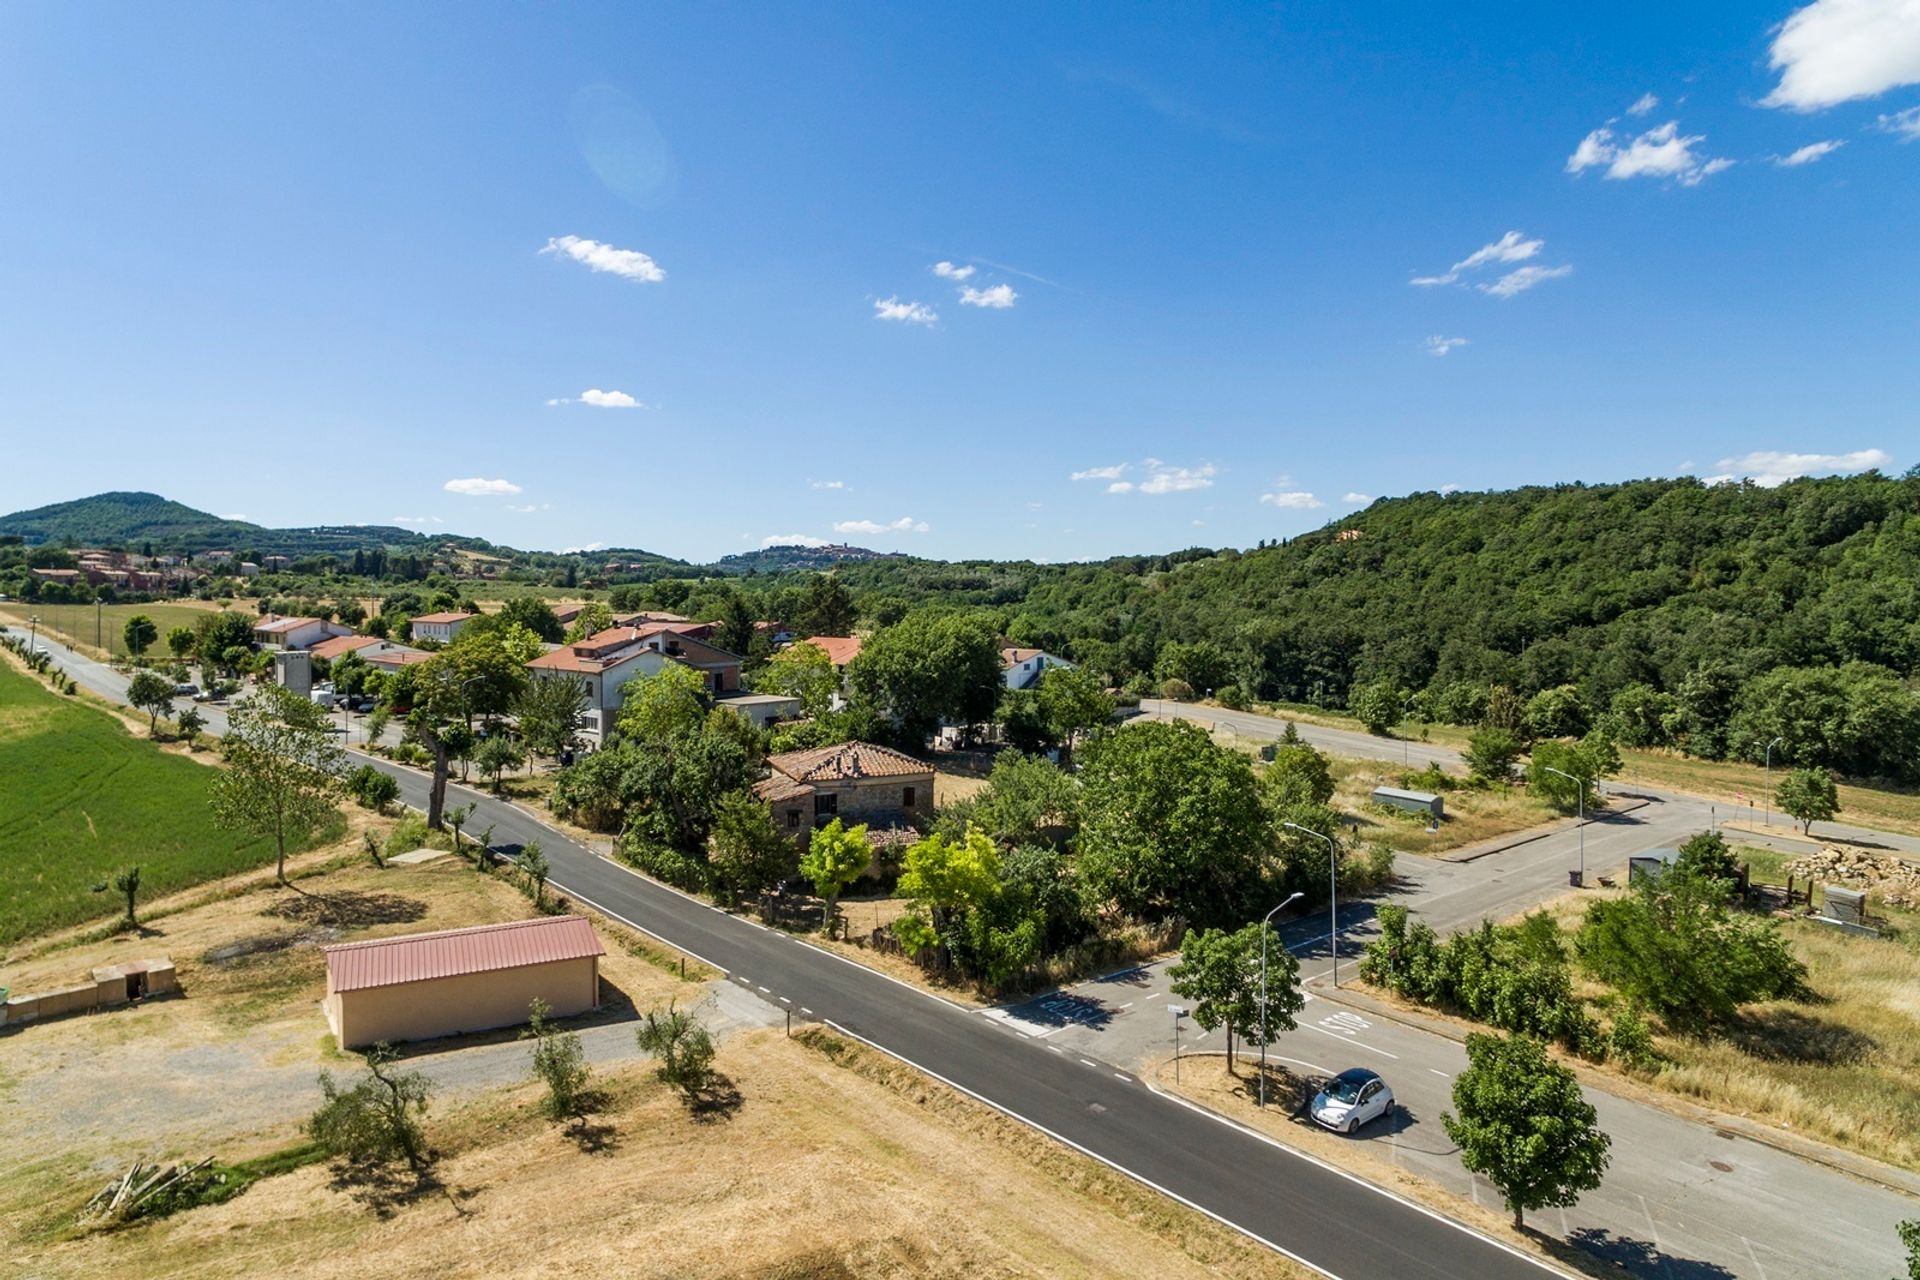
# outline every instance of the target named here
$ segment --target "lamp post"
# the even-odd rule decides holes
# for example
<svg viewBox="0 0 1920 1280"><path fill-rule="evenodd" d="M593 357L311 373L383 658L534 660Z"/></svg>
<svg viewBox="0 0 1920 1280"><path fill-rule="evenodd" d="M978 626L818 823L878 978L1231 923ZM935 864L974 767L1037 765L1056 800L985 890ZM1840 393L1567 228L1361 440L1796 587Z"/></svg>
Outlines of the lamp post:
<svg viewBox="0 0 1920 1280"><path fill-rule="evenodd" d="M30 615L30 653L38 650L37 639L37 627L40 621L38 614Z"/></svg>
<svg viewBox="0 0 1920 1280"><path fill-rule="evenodd" d="M1548 766L1540 765L1543 770L1575 782L1578 788L1578 814L1577 827L1579 835L1579 885L1584 887L1584 797L1587 781L1560 770Z"/></svg>
<svg viewBox="0 0 1920 1280"><path fill-rule="evenodd" d="M1403 731L1403 767L1410 768L1410 735ZM1406 719L1407 708L1411 705L1417 695L1410 693L1402 696L1401 719L1403 725Z"/></svg>
<svg viewBox="0 0 1920 1280"><path fill-rule="evenodd" d="M1282 826L1310 835L1327 843L1330 857L1330 929L1329 938L1332 957L1332 974L1334 987L1338 988L1337 905L1337 845L1332 837L1286 820Z"/></svg>
<svg viewBox="0 0 1920 1280"><path fill-rule="evenodd" d="M1774 747L1783 743L1783 737L1777 736L1766 744L1765 753L1766 786L1765 801L1765 818L1762 825L1770 827L1771 789L1770 777L1771 773L1771 754Z"/></svg>
<svg viewBox="0 0 1920 1280"><path fill-rule="evenodd" d="M1266 1101L1266 1086L1267 1074L1266 1065L1268 1036L1267 1028L1268 993L1267 968L1269 923L1274 915L1304 895L1297 891L1270 911L1263 919L1262 930L1260 1017L1260 1084L1258 1105L1264 1108Z"/></svg>

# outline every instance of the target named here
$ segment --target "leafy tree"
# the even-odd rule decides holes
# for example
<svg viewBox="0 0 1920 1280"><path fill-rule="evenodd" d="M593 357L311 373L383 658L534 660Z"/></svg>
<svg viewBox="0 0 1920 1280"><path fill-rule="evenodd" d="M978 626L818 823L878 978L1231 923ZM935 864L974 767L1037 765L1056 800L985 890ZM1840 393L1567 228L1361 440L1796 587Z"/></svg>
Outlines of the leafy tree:
<svg viewBox="0 0 1920 1280"><path fill-rule="evenodd" d="M1804 768L1791 771L1776 789L1775 802L1780 809L1801 823L1804 834L1810 834L1811 822L1830 820L1840 812L1837 788L1830 773L1823 769Z"/></svg>
<svg viewBox="0 0 1920 1280"><path fill-rule="evenodd" d="M1059 741L1042 710L1037 693L1032 690L1008 690L1002 696L994 718L1000 726L1004 741L1017 752L1038 753L1055 746Z"/></svg>
<svg viewBox="0 0 1920 1280"><path fill-rule="evenodd" d="M806 850L799 862L799 872L812 883L817 894L826 902L826 928L832 933L836 920L836 904L841 893L863 874L872 861L872 852L867 838L868 828L864 823L847 828L836 818L813 831Z"/></svg>
<svg viewBox="0 0 1920 1280"><path fill-rule="evenodd" d="M665 1010L651 1010L644 1014L635 1032L639 1050L657 1059L656 1077L682 1093L684 1101L690 1106L697 1105L713 1080L714 1048L711 1035L703 1025L689 1013L678 1010L671 1002Z"/></svg>
<svg viewBox="0 0 1920 1280"><path fill-rule="evenodd" d="M127 691L127 700L135 708L148 711L150 718L150 736L157 734L157 721L159 714L171 710L175 693L174 683L154 671L142 670L134 674Z"/></svg>
<svg viewBox="0 0 1920 1280"><path fill-rule="evenodd" d="M966 615L922 610L910 614L868 639L846 671L853 701L868 712L891 723L900 741L914 747L923 744L943 721L967 726L990 720L1004 686L998 641L989 622Z"/></svg>
<svg viewBox="0 0 1920 1280"><path fill-rule="evenodd" d="M541 1111L550 1121L571 1121L575 1127L583 1126L592 1109L593 1097L583 1043L576 1032L557 1030L548 1020L551 1009L543 999L537 997L530 1003L528 1024L521 1037L532 1041L530 1065L533 1078L546 1086L547 1091L541 1102Z"/></svg>
<svg viewBox="0 0 1920 1280"><path fill-rule="evenodd" d="M1907 1280L1920 1280L1920 1219L1901 1221L1896 1228L1899 1237L1907 1252Z"/></svg>
<svg viewBox="0 0 1920 1280"><path fill-rule="evenodd" d="M1527 730L1536 738L1576 737L1586 733L1592 715L1578 688L1570 684L1564 684L1541 690L1527 701L1525 712Z"/></svg>
<svg viewBox="0 0 1920 1280"><path fill-rule="evenodd" d="M618 723L621 732L643 742L664 743L684 734L698 732L706 718L705 681L701 672L682 663L668 662L656 673L628 683Z"/></svg>
<svg viewBox="0 0 1920 1280"><path fill-rule="evenodd" d="M1290 810L1301 805L1327 805L1335 793L1335 784L1327 758L1313 747L1302 742L1277 745L1261 779L1264 792L1273 808Z"/></svg>
<svg viewBox="0 0 1920 1280"><path fill-rule="evenodd" d="M1740 873L1739 867L1724 837L1715 830L1697 833L1679 846L1676 866L1689 873L1732 884L1737 883Z"/></svg>
<svg viewBox="0 0 1920 1280"><path fill-rule="evenodd" d="M181 709L176 716L176 726L179 737L188 744L190 750L195 749L197 738L206 725L206 717L197 709L190 705Z"/></svg>
<svg viewBox="0 0 1920 1280"><path fill-rule="evenodd" d="M1488 727L1477 730L1469 736L1468 745L1463 753L1463 758L1473 772L1489 779L1504 780L1509 776L1513 765L1521 753L1521 745L1517 737L1508 729Z"/></svg>
<svg viewBox="0 0 1920 1280"><path fill-rule="evenodd" d="M363 807L377 813L383 813L399 798L399 783L395 778L370 764L363 764L347 775L344 784L345 790Z"/></svg>
<svg viewBox="0 0 1920 1280"><path fill-rule="evenodd" d="M950 835L960 835L972 824L1008 846L1035 842L1052 830L1074 831L1080 821L1080 784L1076 778L1041 757L1006 751L996 758L986 787L972 799L943 811L940 827Z"/></svg>
<svg viewBox="0 0 1920 1280"><path fill-rule="evenodd" d="M318 1075L324 1103L305 1124L309 1136L327 1154L360 1175L403 1159L418 1175L428 1167L430 1156L419 1119L428 1109L432 1083L420 1072L393 1072L394 1051L383 1042L368 1050L365 1060L370 1076L343 1090L326 1069Z"/></svg>
<svg viewBox="0 0 1920 1280"><path fill-rule="evenodd" d="M249 652L253 636L253 624L245 615L225 610L203 616L195 625L194 652L203 666L221 666L230 671L240 664L234 660L234 650L238 649L242 661Z"/></svg>
<svg viewBox="0 0 1920 1280"><path fill-rule="evenodd" d="M544 600L536 596L526 595L508 599L494 616L502 625L517 625L525 628L540 641L547 643L558 643L563 639L564 629L551 606Z"/></svg>
<svg viewBox="0 0 1920 1280"><path fill-rule="evenodd" d="M604 771L596 775L617 785L613 800L616 812L623 814L631 835L691 853L704 850L715 813L724 796L748 786L754 766L743 742L704 720L696 729L682 731L666 742L625 742L617 758L595 768ZM609 754L605 748L587 759Z"/></svg>
<svg viewBox="0 0 1920 1280"><path fill-rule="evenodd" d="M1198 923L1226 918L1246 902L1273 834L1248 759L1214 744L1204 731L1187 723L1149 722L1093 740L1082 752L1081 770L1084 821L1077 848L1090 887L1128 912L1159 919L1183 916Z"/></svg>
<svg viewBox="0 0 1920 1280"><path fill-rule="evenodd" d="M514 862L526 885L528 896L537 908L544 908L544 889L550 875L550 864L538 840L527 841L515 857ZM481 842L484 847L487 842L484 838Z"/></svg>
<svg viewBox="0 0 1920 1280"><path fill-rule="evenodd" d="M1225 651L1215 642L1205 639L1193 642L1171 642L1161 646L1154 671L1161 681L1178 680L1200 695L1210 693L1231 679L1232 663Z"/></svg>
<svg viewBox="0 0 1920 1280"><path fill-rule="evenodd" d="M1537 742L1533 747L1527 785L1531 791L1564 812L1574 812L1583 801L1589 809L1592 805L1594 784L1619 768L1619 757L1604 736L1593 736L1591 741L1574 744L1552 739ZM1570 775L1580 782L1570 781L1561 774Z"/></svg>
<svg viewBox="0 0 1920 1280"><path fill-rule="evenodd" d="M232 710L223 747L227 767L219 771L210 790L214 818L224 826L273 838L276 846L276 877L284 886L287 838L315 826L334 813L345 756L332 736L326 713L319 706L281 687L269 686Z"/></svg>
<svg viewBox="0 0 1920 1280"><path fill-rule="evenodd" d="M1348 709L1371 733L1385 736L1402 717L1405 695L1404 691L1393 682L1381 680L1367 683L1356 687L1349 694Z"/></svg>
<svg viewBox="0 0 1920 1280"><path fill-rule="evenodd" d="M1064 742L1070 751L1078 742L1082 734L1093 732L1111 724L1116 704L1097 675L1088 669L1050 666L1040 676L1037 693L1039 708L1055 741Z"/></svg>
<svg viewBox="0 0 1920 1280"><path fill-rule="evenodd" d="M1001 884L999 849L987 834L971 827L962 839L953 842L936 833L907 847L897 891L929 916L933 928L938 932L953 912L984 906L999 895Z"/></svg>
<svg viewBox="0 0 1920 1280"><path fill-rule="evenodd" d="M842 636L851 634L857 619L857 613L851 593L835 573L820 573L809 580L794 618L795 625L800 634L807 636L818 635Z"/></svg>
<svg viewBox="0 0 1920 1280"><path fill-rule="evenodd" d="M126 620L122 632L122 638L129 654L136 658L142 656L158 639L157 627L150 616L142 613L133 615Z"/></svg>
<svg viewBox="0 0 1920 1280"><path fill-rule="evenodd" d="M815 645L802 642L773 654L756 678L756 687L764 692L801 699L803 715L811 717L822 715L829 711L840 682L839 675L825 651Z"/></svg>
<svg viewBox="0 0 1920 1280"><path fill-rule="evenodd" d="M1571 1070L1549 1059L1541 1042L1531 1037L1472 1033L1466 1039L1469 1067L1454 1079L1454 1111L1441 1116L1447 1136L1460 1147L1463 1167L1486 1178L1500 1191L1518 1229L1527 1210L1574 1205L1582 1192L1597 1188L1609 1163L1610 1138L1597 1127L1597 1113L1584 1097Z"/></svg>
<svg viewBox="0 0 1920 1280"><path fill-rule="evenodd" d="M773 887L795 874L799 858L795 846L776 826L767 806L746 790L726 794L716 806L708 839L707 859L718 884L729 898L737 902Z"/></svg>
<svg viewBox="0 0 1920 1280"><path fill-rule="evenodd" d="M583 606L571 625L567 627L563 639L565 643L576 643L613 626L613 613L605 603L593 602Z"/></svg>
<svg viewBox="0 0 1920 1280"><path fill-rule="evenodd" d="M586 683L574 675L531 678L514 701L513 709L521 736L532 754L555 759L576 744L589 697Z"/></svg>
<svg viewBox="0 0 1920 1280"><path fill-rule="evenodd" d="M141 868L137 865L118 871L109 881L93 885L93 891L97 893L112 891L123 898L125 905L124 924L129 929L137 928L136 901L141 881Z"/></svg>
<svg viewBox="0 0 1920 1280"><path fill-rule="evenodd" d="M502 776L506 770L517 768L525 762L526 756L517 739L503 732L494 734L479 744L472 758L484 775L490 775L492 779L492 789L495 794L501 793Z"/></svg>
<svg viewBox="0 0 1920 1280"><path fill-rule="evenodd" d="M1296 1015L1304 1006L1296 960L1269 928L1256 922L1237 931L1204 929L1189 933L1181 949L1180 961L1169 970L1172 993L1194 1002L1192 1012L1196 1022L1209 1032L1221 1026L1227 1027L1227 1070L1233 1071L1235 1036L1257 1048L1296 1026ZM1267 936L1267 995L1266 1040L1261 1039L1261 947L1263 931Z"/></svg>
<svg viewBox="0 0 1920 1280"><path fill-rule="evenodd" d="M165 638L169 650L175 658L183 659L194 650L195 638L194 633L189 627L177 626L169 630Z"/></svg>

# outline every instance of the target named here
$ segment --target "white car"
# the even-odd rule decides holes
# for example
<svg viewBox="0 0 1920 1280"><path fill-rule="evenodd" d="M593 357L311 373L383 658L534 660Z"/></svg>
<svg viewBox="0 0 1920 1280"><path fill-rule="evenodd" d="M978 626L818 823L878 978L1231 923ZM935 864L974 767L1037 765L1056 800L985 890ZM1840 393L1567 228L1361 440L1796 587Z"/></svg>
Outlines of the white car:
<svg viewBox="0 0 1920 1280"><path fill-rule="evenodd" d="M1342 1072L1327 1082L1311 1101L1310 1115L1315 1122L1335 1132L1351 1134L1370 1121L1390 1114L1395 1103L1391 1089L1375 1072L1362 1068L1353 1068Z"/></svg>

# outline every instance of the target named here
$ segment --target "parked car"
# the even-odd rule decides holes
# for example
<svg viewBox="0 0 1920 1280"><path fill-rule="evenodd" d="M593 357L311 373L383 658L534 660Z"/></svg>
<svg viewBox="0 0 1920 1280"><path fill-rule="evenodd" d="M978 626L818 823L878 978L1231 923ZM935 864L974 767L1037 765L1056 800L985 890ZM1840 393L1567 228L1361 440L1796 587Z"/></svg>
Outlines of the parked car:
<svg viewBox="0 0 1920 1280"><path fill-rule="evenodd" d="M1342 1072L1328 1081L1314 1097L1309 1109L1311 1118L1317 1123L1335 1132L1351 1134L1365 1124L1391 1113L1395 1102L1391 1089L1377 1073L1363 1068L1352 1068Z"/></svg>
<svg viewBox="0 0 1920 1280"><path fill-rule="evenodd" d="M377 704L376 699L367 695L353 695L348 700L349 710L354 713L361 714L372 712Z"/></svg>
<svg viewBox="0 0 1920 1280"><path fill-rule="evenodd" d="M175 685L175 696L193 697L197 700L200 693L198 686L192 683L182 682Z"/></svg>

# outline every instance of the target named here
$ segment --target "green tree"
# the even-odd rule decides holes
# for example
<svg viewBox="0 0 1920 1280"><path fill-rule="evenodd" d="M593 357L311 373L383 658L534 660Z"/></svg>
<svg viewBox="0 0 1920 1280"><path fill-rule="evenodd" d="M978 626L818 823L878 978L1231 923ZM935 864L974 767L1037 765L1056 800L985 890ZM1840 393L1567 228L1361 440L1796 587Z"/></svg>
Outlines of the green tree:
<svg viewBox="0 0 1920 1280"><path fill-rule="evenodd" d="M1447 1136L1460 1147L1463 1167L1488 1179L1501 1193L1519 1229L1527 1210L1574 1205L1582 1192L1597 1189L1609 1162L1610 1138L1597 1127L1597 1116L1570 1069L1551 1061L1540 1041L1525 1035L1503 1036L1475 1032L1466 1038L1469 1067L1456 1077L1453 1088L1454 1111L1441 1116Z"/></svg>
<svg viewBox="0 0 1920 1280"><path fill-rule="evenodd" d="M480 743L472 758L484 775L491 776L493 793L500 794L502 785L502 776L506 770L517 768L525 762L526 756L517 739L506 732L496 732Z"/></svg>
<svg viewBox="0 0 1920 1280"><path fill-rule="evenodd" d="M798 864L798 850L779 830L766 806L749 791L735 791L724 796L716 807L708 837L707 858L716 882L731 901L741 901L773 887L795 874Z"/></svg>
<svg viewBox="0 0 1920 1280"><path fill-rule="evenodd" d="M239 665L234 659L234 650L238 649L242 660L249 653L253 637L253 622L244 615L224 609L220 612L204 615L195 625L194 653L203 666L219 666L231 671Z"/></svg>
<svg viewBox="0 0 1920 1280"><path fill-rule="evenodd" d="M1835 782L1831 774L1824 769L1800 768L1789 772L1776 789L1775 802L1780 809L1801 823L1804 834L1810 834L1811 822L1830 820L1841 811Z"/></svg>
<svg viewBox="0 0 1920 1280"><path fill-rule="evenodd" d="M1920 1219L1900 1221L1896 1229L1899 1237L1907 1252L1906 1264L1907 1268L1907 1280L1920 1280Z"/></svg>
<svg viewBox="0 0 1920 1280"><path fill-rule="evenodd" d="M1563 684L1538 691L1526 702L1525 715L1527 730L1536 738L1578 737L1587 731L1591 717L1590 709L1578 688L1570 684Z"/></svg>
<svg viewBox="0 0 1920 1280"><path fill-rule="evenodd" d="M1087 669L1050 666L1041 673L1037 691L1039 709L1056 741L1064 743L1070 752L1077 744L1081 735L1098 730L1112 723L1116 703L1095 673Z"/></svg>
<svg viewBox="0 0 1920 1280"><path fill-rule="evenodd" d="M399 797L399 784L395 778L370 764L362 764L347 775L344 782L345 791L362 807L382 814Z"/></svg>
<svg viewBox="0 0 1920 1280"><path fill-rule="evenodd" d="M1517 737L1508 729L1488 727L1479 729L1470 734L1467 747L1463 753L1463 759L1474 773L1498 781L1505 780L1509 775L1513 765L1521 753L1521 745Z"/></svg>
<svg viewBox="0 0 1920 1280"><path fill-rule="evenodd" d="M710 1033L692 1014L678 1010L671 1001L665 1010L651 1010L644 1014L636 1030L636 1039L640 1051L656 1059L655 1077L682 1093L684 1101L690 1106L697 1106L713 1080L714 1045Z"/></svg>
<svg viewBox="0 0 1920 1280"><path fill-rule="evenodd" d="M1372 734L1385 736L1401 718L1405 702L1405 692L1395 683L1383 679L1356 686L1348 695L1348 709Z"/></svg>
<svg viewBox="0 0 1920 1280"><path fill-rule="evenodd" d="M593 602L584 605L572 623L567 627L563 639L567 644L576 643L613 626L613 613L606 603Z"/></svg>
<svg viewBox="0 0 1920 1280"><path fill-rule="evenodd" d="M1179 962L1168 971L1173 994L1194 1002L1191 1014L1207 1032L1223 1026L1227 1029L1227 1061L1229 1073L1233 1070L1236 1037L1257 1048L1296 1026L1296 1015L1305 1005L1299 982L1297 960L1265 925L1256 923L1235 931L1204 929L1189 933L1182 946ZM1267 997L1266 1040L1261 1037L1261 948L1263 931L1267 936Z"/></svg>
<svg viewBox="0 0 1920 1280"><path fill-rule="evenodd" d="M226 827L274 838L276 849L276 877L284 886L287 839L313 827L335 813L345 756L333 737L326 713L317 705L279 686L269 686L233 709L223 747L227 767L216 773L210 797L215 819Z"/></svg>
<svg viewBox="0 0 1920 1280"><path fill-rule="evenodd" d="M198 710L192 706L181 708L176 717L176 726L179 737L187 743L190 751L196 749L197 737L206 726L206 717Z"/></svg>
<svg viewBox="0 0 1920 1280"><path fill-rule="evenodd" d="M986 620L968 615L920 610L875 633L847 668L847 680L855 706L892 725L900 741L912 747L920 747L943 721L963 726L990 721L1004 686L999 646L993 626Z"/></svg>
<svg viewBox="0 0 1920 1280"><path fill-rule="evenodd" d="M550 605L544 600L536 596L527 595L508 599L494 616L502 625L517 625L525 628L540 641L547 643L559 643L563 638L564 628Z"/></svg>
<svg viewBox="0 0 1920 1280"><path fill-rule="evenodd" d="M592 1110L593 1097L583 1043L577 1033L557 1030L549 1021L550 1008L544 1000L537 997L530 1003L528 1024L521 1037L532 1042L530 1065L532 1077L545 1085L547 1091L541 1102L541 1111L550 1121L570 1121L576 1128L582 1127Z"/></svg>
<svg viewBox="0 0 1920 1280"><path fill-rule="evenodd" d="M195 638L194 633L189 627L177 626L169 630L165 638L167 646L175 658L183 659L194 650Z"/></svg>
<svg viewBox="0 0 1920 1280"><path fill-rule="evenodd" d="M1589 810L1594 806L1594 784L1620 768L1619 755L1605 735L1594 734L1581 743L1569 743L1556 739L1539 740L1533 747L1528 775L1528 789L1563 812L1575 812L1583 802ZM1561 775L1571 775L1578 783Z"/></svg>
<svg viewBox="0 0 1920 1280"><path fill-rule="evenodd" d="M756 678L756 687L763 692L799 698L804 716L814 717L826 714L839 687L840 677L825 651L815 645L802 642L772 654Z"/></svg>
<svg viewBox="0 0 1920 1280"><path fill-rule="evenodd" d="M618 724L621 732L643 742L665 743L681 735L698 732L706 718L705 679L699 670L677 662L668 662L657 673L628 682Z"/></svg>
<svg viewBox="0 0 1920 1280"><path fill-rule="evenodd" d="M175 692L174 683L150 669L136 672L128 685L127 700L134 708L148 711L150 718L150 736L157 734L157 721L159 714L171 710Z"/></svg>
<svg viewBox="0 0 1920 1280"><path fill-rule="evenodd" d="M1277 744L1261 778L1263 790L1273 808L1290 810L1301 805L1327 805L1335 793L1335 784L1327 758L1313 747L1302 742Z"/></svg>
<svg viewBox="0 0 1920 1280"><path fill-rule="evenodd" d="M136 658L141 657L158 640L158 629L150 616L142 613L133 615L126 620L122 632L122 638L129 654Z"/></svg>
<svg viewBox="0 0 1920 1280"><path fill-rule="evenodd" d="M819 573L809 580L794 618L795 627L802 636L824 635L843 636L851 634L857 620L857 613L851 593L834 573Z"/></svg>
<svg viewBox="0 0 1920 1280"><path fill-rule="evenodd" d="M528 896L537 908L544 908L544 889L550 875L550 863L537 839L524 844L513 860L526 886Z"/></svg>
<svg viewBox="0 0 1920 1280"><path fill-rule="evenodd" d="M424 1172L431 1160L419 1119L428 1109L432 1083L418 1072L396 1072L391 1069L397 1055L384 1042L369 1049L365 1057L369 1077L343 1090L326 1069L318 1074L324 1102L306 1123L307 1135L327 1154L358 1175L403 1159L418 1174Z"/></svg>
<svg viewBox="0 0 1920 1280"><path fill-rule="evenodd" d="M940 827L956 835L975 825L1009 847L1034 842L1053 832L1072 832L1080 822L1080 784L1077 778L1042 758L1007 750L996 757L987 786L972 799L942 811Z"/></svg>
<svg viewBox="0 0 1920 1280"><path fill-rule="evenodd" d="M520 733L531 754L555 759L576 744L590 695L585 682L573 675L530 678L516 699L513 708Z"/></svg>
<svg viewBox="0 0 1920 1280"><path fill-rule="evenodd" d="M117 872L109 881L99 883L93 886L94 893L105 893L110 890L123 898L125 905L124 924L129 929L137 929L136 901L141 881L141 867L136 865Z"/></svg>
<svg viewBox="0 0 1920 1280"><path fill-rule="evenodd" d="M1092 890L1130 913L1160 920L1180 916L1198 923L1221 920L1246 905L1272 841L1271 821L1247 758L1214 744L1202 729L1187 723L1147 722L1094 740L1083 750L1080 772L1084 819L1078 842L1080 863Z"/></svg>
<svg viewBox="0 0 1920 1280"><path fill-rule="evenodd" d="M1179 681L1201 696L1208 695L1231 679L1232 662L1221 646L1210 640L1203 639L1192 642L1170 642L1161 646L1154 669L1160 682Z"/></svg>
<svg viewBox="0 0 1920 1280"><path fill-rule="evenodd" d="M985 832L970 827L961 839L953 842L936 833L911 844L905 852L897 892L914 902L918 910L924 912L935 932L941 932L954 912L983 907L998 897L1001 887L999 848Z"/></svg>
<svg viewBox="0 0 1920 1280"><path fill-rule="evenodd" d="M863 874L873 859L865 823L846 828L837 817L813 832L799 863L799 871L813 886L826 905L825 922L828 932L833 933L837 915L837 901L841 893Z"/></svg>

